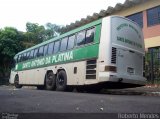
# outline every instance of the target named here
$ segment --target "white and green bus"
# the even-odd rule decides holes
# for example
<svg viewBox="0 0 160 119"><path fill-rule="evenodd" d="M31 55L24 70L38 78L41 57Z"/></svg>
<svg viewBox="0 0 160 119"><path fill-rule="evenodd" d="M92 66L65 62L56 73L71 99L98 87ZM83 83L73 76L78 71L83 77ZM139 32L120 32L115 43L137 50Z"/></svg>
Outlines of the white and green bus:
<svg viewBox="0 0 160 119"><path fill-rule="evenodd" d="M143 35L141 29L137 24L130 20L123 17L117 16L109 16L90 23L70 31L59 36L27 49L23 51L16 54L14 58L16 62L15 67L11 72L10 83L15 84L15 88L20 88L25 85L29 85L36 86L39 88L45 88L49 90L56 90L63 91L67 90L67 87L72 86L72 87L87 86L111 83L113 87L115 83L131 85L130 84L140 85L144 85L146 80L143 76L143 58L145 53L144 50L144 42ZM101 85L102 87L106 85Z"/></svg>

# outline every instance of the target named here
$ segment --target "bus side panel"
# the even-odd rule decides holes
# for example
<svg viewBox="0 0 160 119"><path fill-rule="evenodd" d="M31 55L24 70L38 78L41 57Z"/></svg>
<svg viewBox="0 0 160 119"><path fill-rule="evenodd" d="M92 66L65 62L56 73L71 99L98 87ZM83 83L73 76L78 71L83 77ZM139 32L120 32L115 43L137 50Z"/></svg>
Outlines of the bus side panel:
<svg viewBox="0 0 160 119"><path fill-rule="evenodd" d="M47 71L53 71L54 74L57 74L58 70L64 70L66 71L67 79L67 85L83 85L85 81L85 75L86 61L80 61L82 62L68 63L60 65L55 65L48 67L40 68L29 70L25 74L29 76L27 80L26 84L37 85L44 85L45 75Z"/></svg>
<svg viewBox="0 0 160 119"><path fill-rule="evenodd" d="M67 77L67 85L83 85L85 81L85 66L86 62L84 61L80 61L82 62L77 62L64 64L60 65L57 66L57 69L64 69L66 71Z"/></svg>
<svg viewBox="0 0 160 119"><path fill-rule="evenodd" d="M19 80L19 84L26 84L25 77L26 72L25 74L25 72L27 71L18 71Z"/></svg>
<svg viewBox="0 0 160 119"><path fill-rule="evenodd" d="M31 85L35 85L44 84L44 79L45 73L44 68L40 68L42 69L33 69L21 71L18 72L19 78L19 84Z"/></svg>
<svg viewBox="0 0 160 119"><path fill-rule="evenodd" d="M98 63L99 61L98 66L99 68L98 69L99 75L98 73L99 77L98 81L101 82L108 81L109 79L109 73L107 72L105 72L105 66L107 66L111 65L111 40L110 41L111 37L111 22L110 17L105 17L107 18L103 18L102 22L101 35L99 49L99 56Z"/></svg>
<svg viewBox="0 0 160 119"><path fill-rule="evenodd" d="M50 66L48 67L44 67L35 69L36 74L35 75L35 79L37 79L37 84L40 85L44 85L45 80L45 76L47 73L47 71L53 71L54 75L55 73L56 75L57 71L55 67L57 66ZM32 83L33 83L33 82L32 81Z"/></svg>
<svg viewBox="0 0 160 119"><path fill-rule="evenodd" d="M10 84L14 84L15 75L18 73L16 72L12 70L11 70L9 82Z"/></svg>
<svg viewBox="0 0 160 119"><path fill-rule="evenodd" d="M111 55L110 50L111 52L111 39L110 41L111 36L111 32L110 27L111 27L110 23L110 19L109 18L105 18L102 20L102 24L101 35L99 49L99 62L103 61L105 61L100 64L101 65L106 64L110 64Z"/></svg>
<svg viewBox="0 0 160 119"><path fill-rule="evenodd" d="M38 74L39 69L40 70L38 67L37 69L33 69L29 70L25 73L27 73L27 76L25 77L29 78L25 80L28 80L29 85L30 84L37 84L38 82L38 80L41 80L39 79L44 77L39 77L37 76L41 76L43 72L42 72Z"/></svg>

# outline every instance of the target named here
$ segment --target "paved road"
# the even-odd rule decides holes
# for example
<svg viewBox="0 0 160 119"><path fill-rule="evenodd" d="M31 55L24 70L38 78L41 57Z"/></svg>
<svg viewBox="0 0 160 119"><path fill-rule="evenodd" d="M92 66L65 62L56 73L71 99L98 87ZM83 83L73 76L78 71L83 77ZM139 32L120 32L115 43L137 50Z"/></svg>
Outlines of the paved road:
<svg viewBox="0 0 160 119"><path fill-rule="evenodd" d="M131 95L122 95L100 94L79 93L75 92L61 92L51 91L39 90L22 88L17 90L12 87L0 87L0 112L21 113L39 112L50 113L56 112L65 113L73 113L77 112L84 113L82 112L89 113L99 113L103 112L112 113L159 113L160 111L160 97L158 96L153 96Z"/></svg>

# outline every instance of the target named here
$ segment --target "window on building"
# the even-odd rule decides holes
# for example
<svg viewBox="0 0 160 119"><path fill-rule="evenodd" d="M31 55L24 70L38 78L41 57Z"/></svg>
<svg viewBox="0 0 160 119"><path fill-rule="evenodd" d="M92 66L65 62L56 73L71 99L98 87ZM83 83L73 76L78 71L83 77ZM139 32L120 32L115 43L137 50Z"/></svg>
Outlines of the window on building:
<svg viewBox="0 0 160 119"><path fill-rule="evenodd" d="M74 47L75 39L75 35L71 35L73 36L70 36L68 40L68 44L67 49L72 49Z"/></svg>
<svg viewBox="0 0 160 119"><path fill-rule="evenodd" d="M64 38L63 38L61 42L60 51L62 51L66 50L67 46L68 37Z"/></svg>
<svg viewBox="0 0 160 119"><path fill-rule="evenodd" d="M127 18L135 22L142 28L143 28L143 14L144 13L140 12L129 16L127 16Z"/></svg>
<svg viewBox="0 0 160 119"><path fill-rule="evenodd" d="M90 43L94 41L95 28L93 28L88 30L87 29L86 36L86 43Z"/></svg>
<svg viewBox="0 0 160 119"><path fill-rule="evenodd" d="M158 24L160 24L160 6L158 6L147 10L147 25L150 26Z"/></svg>
<svg viewBox="0 0 160 119"><path fill-rule="evenodd" d="M54 53L57 53L59 51L60 41L56 41L55 44L54 49Z"/></svg>
<svg viewBox="0 0 160 119"><path fill-rule="evenodd" d="M49 42L48 49L48 53L46 54L50 55L54 52L53 51L54 42L50 43Z"/></svg>
<svg viewBox="0 0 160 119"><path fill-rule="evenodd" d="M77 36L77 40L76 43L77 41L77 46L79 46L85 44L85 31L82 31L78 33Z"/></svg>

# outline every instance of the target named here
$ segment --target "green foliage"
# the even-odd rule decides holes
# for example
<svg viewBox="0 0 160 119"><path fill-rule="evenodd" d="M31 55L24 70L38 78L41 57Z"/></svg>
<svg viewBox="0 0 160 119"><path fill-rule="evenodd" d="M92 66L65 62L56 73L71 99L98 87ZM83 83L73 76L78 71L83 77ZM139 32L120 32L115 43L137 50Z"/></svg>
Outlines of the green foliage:
<svg viewBox="0 0 160 119"><path fill-rule="evenodd" d="M46 30L45 27L36 23L32 23L28 22L27 24L26 22L26 31L27 31L25 35L25 36L27 40L28 41L29 41L35 44L40 43L42 42L58 36L61 32L61 28L63 27L55 24L49 23L46 24Z"/></svg>
<svg viewBox="0 0 160 119"><path fill-rule="evenodd" d="M23 50L22 42L20 42L24 39L23 38L22 32L20 32L16 29L11 27L5 27L5 28L0 30L0 58L1 56L0 61L0 69L1 73L0 74L4 77L8 76L13 62L13 58L16 53L22 50Z"/></svg>
<svg viewBox="0 0 160 119"><path fill-rule="evenodd" d="M44 26L41 25L40 27L37 23L32 23L28 22L26 25L26 28L27 34L26 34L28 39L32 40L34 43L39 43L43 42L43 39L45 39L45 30Z"/></svg>
<svg viewBox="0 0 160 119"><path fill-rule="evenodd" d="M54 24L48 23L46 24L46 28L42 25L40 25L36 23L32 23L28 22L27 24L26 22L26 31L28 32L23 32L19 31L15 28L11 27L5 27L4 29L0 29L0 66L0 77L9 77L9 73L14 62L14 58L13 60L14 55L23 50L30 47L35 45L44 41L52 38L55 37L60 34L61 28L62 27Z"/></svg>
<svg viewBox="0 0 160 119"><path fill-rule="evenodd" d="M158 84L159 81L160 83L160 48L159 47L153 48L152 48L148 50L150 51L146 52L145 57L145 76L148 80L148 83L157 84Z"/></svg>
<svg viewBox="0 0 160 119"><path fill-rule="evenodd" d="M52 38L56 37L61 34L61 30L62 26L59 26L55 24L49 23L47 23L46 26L47 27L46 32L46 38L47 40Z"/></svg>

